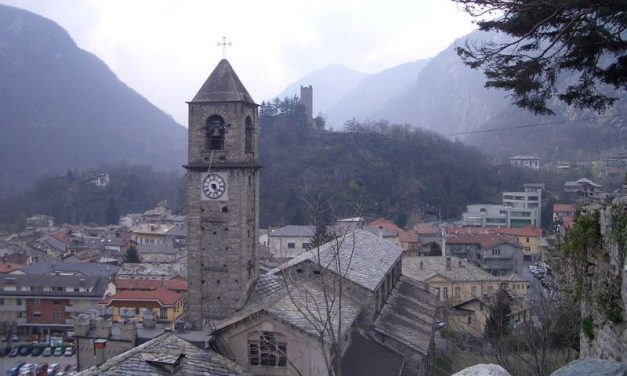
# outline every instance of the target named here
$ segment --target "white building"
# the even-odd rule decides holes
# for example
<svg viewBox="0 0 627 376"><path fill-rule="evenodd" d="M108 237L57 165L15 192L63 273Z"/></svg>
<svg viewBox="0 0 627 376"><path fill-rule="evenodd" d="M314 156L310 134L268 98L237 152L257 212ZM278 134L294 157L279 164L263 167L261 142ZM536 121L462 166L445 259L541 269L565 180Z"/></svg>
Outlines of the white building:
<svg viewBox="0 0 627 376"><path fill-rule="evenodd" d="M519 156L516 156L509 158L510 164L517 166L525 167L530 168L535 170L539 170L540 166L540 158L535 156L523 155Z"/></svg>
<svg viewBox="0 0 627 376"><path fill-rule="evenodd" d="M462 215L462 226L492 227L507 227L520 228L530 226L541 227L541 193L536 191L528 192L504 192L502 195L502 205L490 204L475 204L467 205L467 209Z"/></svg>

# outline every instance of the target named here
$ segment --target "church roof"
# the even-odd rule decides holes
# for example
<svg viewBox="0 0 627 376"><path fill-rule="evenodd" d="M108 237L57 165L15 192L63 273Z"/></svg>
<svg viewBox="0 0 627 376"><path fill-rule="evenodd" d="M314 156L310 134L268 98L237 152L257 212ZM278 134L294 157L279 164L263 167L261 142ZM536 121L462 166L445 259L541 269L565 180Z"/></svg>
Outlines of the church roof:
<svg viewBox="0 0 627 376"><path fill-rule="evenodd" d="M222 59L207 79L191 102L243 102L252 104L256 104L238 77L229 63L226 59Z"/></svg>

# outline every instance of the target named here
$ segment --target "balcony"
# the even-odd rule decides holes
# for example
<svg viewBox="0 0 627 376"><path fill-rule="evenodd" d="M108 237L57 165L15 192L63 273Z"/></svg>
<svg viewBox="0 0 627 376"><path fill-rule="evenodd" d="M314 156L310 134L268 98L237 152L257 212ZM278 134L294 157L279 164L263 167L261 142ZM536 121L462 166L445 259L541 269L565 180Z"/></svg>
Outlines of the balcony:
<svg viewBox="0 0 627 376"><path fill-rule="evenodd" d="M86 313L90 311L90 309L94 309L82 306L65 306L65 312L68 313Z"/></svg>
<svg viewBox="0 0 627 376"><path fill-rule="evenodd" d="M0 312L26 312L26 305L0 305Z"/></svg>

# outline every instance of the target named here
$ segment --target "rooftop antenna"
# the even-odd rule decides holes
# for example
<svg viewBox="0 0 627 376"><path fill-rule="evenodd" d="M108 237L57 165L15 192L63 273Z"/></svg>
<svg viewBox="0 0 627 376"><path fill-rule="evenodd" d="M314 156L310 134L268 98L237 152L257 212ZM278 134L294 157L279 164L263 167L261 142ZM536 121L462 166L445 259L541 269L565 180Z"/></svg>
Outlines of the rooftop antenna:
<svg viewBox="0 0 627 376"><path fill-rule="evenodd" d="M226 59L226 48L227 46L231 46L232 44L231 42L227 42L226 36L223 36L222 38L222 42L217 43L217 46L221 46L222 48L223 55L223 59Z"/></svg>

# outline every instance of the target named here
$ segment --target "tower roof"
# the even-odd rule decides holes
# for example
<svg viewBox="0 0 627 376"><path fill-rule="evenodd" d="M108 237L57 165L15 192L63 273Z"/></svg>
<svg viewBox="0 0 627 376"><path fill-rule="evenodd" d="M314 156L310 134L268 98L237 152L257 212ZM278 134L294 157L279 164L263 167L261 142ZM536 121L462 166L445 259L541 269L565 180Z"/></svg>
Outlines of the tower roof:
<svg viewBox="0 0 627 376"><path fill-rule="evenodd" d="M228 61L226 59L222 59L193 98L192 102L201 102L205 101L212 102L243 102L253 104L255 103L241 82Z"/></svg>

